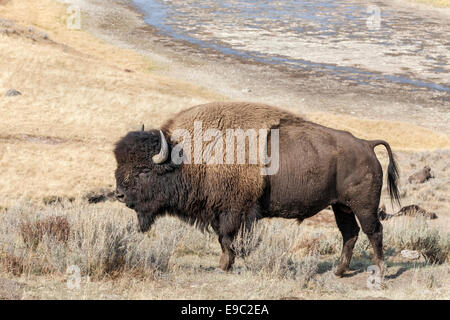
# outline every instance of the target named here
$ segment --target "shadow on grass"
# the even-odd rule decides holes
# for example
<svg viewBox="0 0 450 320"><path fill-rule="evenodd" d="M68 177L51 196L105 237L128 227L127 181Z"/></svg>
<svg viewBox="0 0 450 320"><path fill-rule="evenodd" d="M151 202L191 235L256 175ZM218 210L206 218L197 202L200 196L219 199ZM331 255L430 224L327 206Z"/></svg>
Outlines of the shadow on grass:
<svg viewBox="0 0 450 320"><path fill-rule="evenodd" d="M337 267L337 260L335 261L324 261L320 262L319 261L317 274L322 275L330 271L334 272ZM355 276L358 274L365 272L365 268L362 267L365 265L357 262L352 264L351 263L350 270L345 273L342 277L343 278L347 278Z"/></svg>
<svg viewBox="0 0 450 320"><path fill-rule="evenodd" d="M323 274L328 272L329 271L333 270L336 266L337 265L335 261L322 261L318 263L318 269L317 273L319 274Z"/></svg>
<svg viewBox="0 0 450 320"><path fill-rule="evenodd" d="M405 267L400 267L395 274L389 275L387 275L386 274L385 279L395 279L397 278L406 271L409 269Z"/></svg>
<svg viewBox="0 0 450 320"><path fill-rule="evenodd" d="M390 261L386 262L386 266L392 270L392 268L399 267L395 274L393 274L385 275L385 279L395 279L397 278L405 272L411 269L422 268L428 267L432 265L431 264L424 262L388 262Z"/></svg>
<svg viewBox="0 0 450 320"><path fill-rule="evenodd" d="M430 264L425 262L412 261L398 262L389 261L389 259L386 259L385 262L386 267L389 268L386 273L389 273L389 269L391 270L398 267L394 274L386 274L385 279L395 279L402 275L405 272L411 269L420 268L424 268L430 266ZM346 278L351 277L363 273L367 271L368 267L375 264L371 256L364 252L359 256L353 258L350 266L350 270L342 276ZM330 259L319 262L317 274L324 274L330 271L334 271L336 268L338 263L338 259ZM394 249L389 248L385 251L385 255L387 258L392 257L396 255Z"/></svg>

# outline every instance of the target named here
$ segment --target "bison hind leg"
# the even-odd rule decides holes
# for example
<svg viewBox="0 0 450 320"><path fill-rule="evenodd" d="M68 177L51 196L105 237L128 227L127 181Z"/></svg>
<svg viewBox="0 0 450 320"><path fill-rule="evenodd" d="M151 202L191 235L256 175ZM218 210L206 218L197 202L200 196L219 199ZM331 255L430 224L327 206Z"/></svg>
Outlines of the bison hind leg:
<svg viewBox="0 0 450 320"><path fill-rule="evenodd" d="M342 235L343 239L343 245L341 255L338 266L335 272L336 276L342 277L345 272L349 271L349 267L353 252L354 247L357 240L360 229L357 223L355 218L355 214L351 211L349 207L339 204L333 204L332 207L334 212L337 225Z"/></svg>
<svg viewBox="0 0 450 320"><path fill-rule="evenodd" d="M383 281L384 267L383 239L383 227L378 217L377 211L378 205L378 201L372 201L372 203L368 202L365 203L361 202L357 205L352 208L360 223L361 227L363 231L367 236L373 248L374 254L374 261L379 270L375 270L377 275L381 282Z"/></svg>

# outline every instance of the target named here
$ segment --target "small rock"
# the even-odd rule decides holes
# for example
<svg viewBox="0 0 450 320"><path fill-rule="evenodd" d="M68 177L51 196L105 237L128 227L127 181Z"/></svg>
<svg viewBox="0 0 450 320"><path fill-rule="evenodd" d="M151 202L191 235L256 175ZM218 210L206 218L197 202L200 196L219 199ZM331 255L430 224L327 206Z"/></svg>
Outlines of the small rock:
<svg viewBox="0 0 450 320"><path fill-rule="evenodd" d="M410 260L414 260L419 259L420 255L418 251L412 250L402 250L401 253L402 257L403 257Z"/></svg>
<svg viewBox="0 0 450 320"><path fill-rule="evenodd" d="M42 39L47 40L49 39L48 35L45 33L42 34Z"/></svg>
<svg viewBox="0 0 450 320"><path fill-rule="evenodd" d="M22 299L26 286L23 284L17 281L4 278L0 278L0 300L18 300Z"/></svg>
<svg viewBox="0 0 450 320"><path fill-rule="evenodd" d="M11 22L4 20L0 19L0 25L7 28L11 27Z"/></svg>
<svg viewBox="0 0 450 320"><path fill-rule="evenodd" d="M249 93L253 91L252 90L248 88L243 88L245 89L240 90L245 93Z"/></svg>
<svg viewBox="0 0 450 320"><path fill-rule="evenodd" d="M8 97L21 95L21 92L18 91L14 89L11 89L7 91L5 96Z"/></svg>
<svg viewBox="0 0 450 320"><path fill-rule="evenodd" d="M408 179L409 183L423 183L428 180L435 177L431 174L431 169L429 166L425 166L422 170L418 171L411 175Z"/></svg>

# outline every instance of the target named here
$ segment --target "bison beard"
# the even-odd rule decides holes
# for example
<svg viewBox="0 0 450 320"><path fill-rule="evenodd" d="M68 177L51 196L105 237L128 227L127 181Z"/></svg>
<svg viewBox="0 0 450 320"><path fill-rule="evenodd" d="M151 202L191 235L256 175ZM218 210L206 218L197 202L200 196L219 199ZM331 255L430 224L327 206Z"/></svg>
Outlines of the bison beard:
<svg viewBox="0 0 450 320"><path fill-rule="evenodd" d="M152 214L148 214L140 212L137 212L137 216L139 225L139 228L140 232L147 232L150 228L151 227L155 220L154 216Z"/></svg>
<svg viewBox="0 0 450 320"><path fill-rule="evenodd" d="M250 226L253 221L267 217L279 217L301 221L314 215L330 205L333 209L337 225L343 236L343 247L336 274L341 277L349 268L352 252L360 230L356 218L373 246L375 262L383 272L382 226L377 215L381 191L383 171L374 151L375 146L382 145L387 149L390 160L387 173L388 189L392 200L398 202L399 196L397 185L398 171L390 146L382 140L370 141L359 139L347 132L331 129L305 120L285 111L265 105L245 103L214 103L193 107L181 112L165 123L160 130L130 132L118 142L114 151L117 163L116 178L118 199L137 212L141 232L148 231L156 218L167 213L177 217L204 230L210 227L217 233L223 252L220 261L220 267L226 271L232 266L235 256L232 246L233 239L243 225ZM279 129L279 171L273 176L260 176L260 165L243 164L239 165L174 164L165 156L170 153L176 142L171 140L171 134L177 129L185 129L192 133L194 121L202 121L205 128L214 128L223 132L227 129Z"/></svg>

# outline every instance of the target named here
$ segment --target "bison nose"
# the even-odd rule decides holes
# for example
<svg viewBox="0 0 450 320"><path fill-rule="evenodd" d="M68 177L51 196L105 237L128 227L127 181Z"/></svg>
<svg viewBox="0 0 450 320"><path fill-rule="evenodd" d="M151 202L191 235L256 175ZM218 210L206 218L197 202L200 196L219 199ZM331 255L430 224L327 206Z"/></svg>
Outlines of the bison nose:
<svg viewBox="0 0 450 320"><path fill-rule="evenodd" d="M120 202L125 202L125 194L121 192L118 190L116 190L115 195L116 199Z"/></svg>

